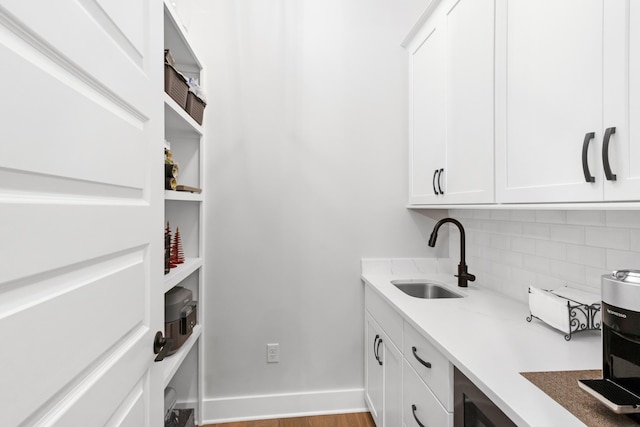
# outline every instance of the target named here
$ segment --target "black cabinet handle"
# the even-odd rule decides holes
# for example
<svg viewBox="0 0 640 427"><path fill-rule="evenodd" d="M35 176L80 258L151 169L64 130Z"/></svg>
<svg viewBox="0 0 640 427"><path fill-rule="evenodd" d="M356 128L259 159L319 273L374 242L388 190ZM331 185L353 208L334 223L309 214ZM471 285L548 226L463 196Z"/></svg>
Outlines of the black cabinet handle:
<svg viewBox="0 0 640 427"><path fill-rule="evenodd" d="M612 181L616 181L617 177L616 175L612 173L609 160L609 146L611 135L615 133L616 129L615 127L610 127L605 130L605 133L603 143L602 156L604 168L606 179Z"/></svg>
<svg viewBox="0 0 640 427"><path fill-rule="evenodd" d="M444 193L442 190L441 182L442 176L444 170L442 167L438 172L438 178L437 178L439 193L440 195L444 195Z"/></svg>
<svg viewBox="0 0 640 427"><path fill-rule="evenodd" d="M379 365L383 366L383 362L379 356L379 348L383 341L381 338L378 341L376 349L376 357L378 361Z"/></svg>
<svg viewBox="0 0 640 427"><path fill-rule="evenodd" d="M434 174L432 179L432 183L435 196L439 194L436 188L436 177L438 174L438 169L436 169L435 171L434 169Z"/></svg>
<svg viewBox="0 0 640 427"><path fill-rule="evenodd" d="M416 414L416 412L417 408L415 404L412 404L412 410L413 416L415 420L419 427L425 427L424 424L421 423Z"/></svg>
<svg viewBox="0 0 640 427"><path fill-rule="evenodd" d="M590 174L587 155L588 153L588 147L590 142L595 136L594 131L589 133L585 134L582 151L582 164L584 175L586 182L595 182L595 177Z"/></svg>
<svg viewBox="0 0 640 427"><path fill-rule="evenodd" d="M412 352L415 358L423 365L427 368L431 369L431 363L423 360L417 355L417 349L414 345L412 348Z"/></svg>
<svg viewBox="0 0 640 427"><path fill-rule="evenodd" d="M377 346L376 348L377 343L380 338L379 335L376 335L374 340L373 347L374 355L377 361L379 362L379 357L377 353Z"/></svg>

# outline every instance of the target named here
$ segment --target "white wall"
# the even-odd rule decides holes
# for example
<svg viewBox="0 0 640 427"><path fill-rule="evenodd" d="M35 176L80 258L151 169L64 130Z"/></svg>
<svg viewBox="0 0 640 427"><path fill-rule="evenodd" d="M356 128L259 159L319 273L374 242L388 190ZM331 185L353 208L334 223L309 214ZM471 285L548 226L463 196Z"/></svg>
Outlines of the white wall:
<svg viewBox="0 0 640 427"><path fill-rule="evenodd" d="M467 262L470 272L478 276L474 286L485 286L524 302L528 301L527 290L530 285L545 289L553 289L565 284L600 293L601 275L619 269L640 269L640 213L635 211L610 210L606 211L518 210L466 210L458 209L449 211L451 216L460 220L465 227L467 238ZM450 257L456 264L459 260L459 234L454 230L450 236Z"/></svg>
<svg viewBox="0 0 640 427"><path fill-rule="evenodd" d="M415 257L440 256L449 252L444 238L435 252L425 244L436 218L443 212L418 213L404 209L407 199L407 58L400 44L416 17L416 0L198 0L190 3L189 31L207 68L204 82L209 103L205 112L207 179L205 185L208 215L206 227L207 309L205 395L205 420L273 416L283 413L337 411L363 408L363 289L359 278L361 257ZM279 342L282 356L279 364L266 364L266 343ZM240 399L263 394L265 398Z"/></svg>

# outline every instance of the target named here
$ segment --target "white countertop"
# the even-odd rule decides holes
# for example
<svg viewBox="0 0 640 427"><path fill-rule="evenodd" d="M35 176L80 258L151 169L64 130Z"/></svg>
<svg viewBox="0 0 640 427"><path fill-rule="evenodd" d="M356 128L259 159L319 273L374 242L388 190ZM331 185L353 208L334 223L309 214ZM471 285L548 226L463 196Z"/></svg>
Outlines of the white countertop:
<svg viewBox="0 0 640 427"><path fill-rule="evenodd" d="M450 275L438 274L405 275L369 274L365 272L361 278L439 349L456 367L470 379L508 416L519 426L545 427L560 426L584 426L584 424L520 374L526 372L602 369L600 333L591 331L574 334L570 341L566 341L562 332L552 329L535 318L531 323L526 321L529 311L527 305L486 289L474 287L472 282L467 289L456 287L456 278ZM426 278L435 283L446 285L457 293L465 294L465 298L443 299L422 299L408 296L391 284L390 280Z"/></svg>

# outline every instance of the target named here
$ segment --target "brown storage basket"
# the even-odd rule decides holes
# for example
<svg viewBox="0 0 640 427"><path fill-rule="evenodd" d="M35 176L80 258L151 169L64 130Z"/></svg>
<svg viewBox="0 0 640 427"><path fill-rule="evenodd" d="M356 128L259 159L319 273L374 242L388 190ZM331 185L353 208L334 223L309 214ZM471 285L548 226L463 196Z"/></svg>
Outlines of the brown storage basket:
<svg viewBox="0 0 640 427"><path fill-rule="evenodd" d="M193 92L189 91L188 96L187 94L186 109L187 113L199 124L202 125L204 108L206 107L206 103L194 94Z"/></svg>
<svg viewBox="0 0 640 427"><path fill-rule="evenodd" d="M184 110L187 104L188 85L186 80L175 68L170 65L165 63L165 92L181 106Z"/></svg>

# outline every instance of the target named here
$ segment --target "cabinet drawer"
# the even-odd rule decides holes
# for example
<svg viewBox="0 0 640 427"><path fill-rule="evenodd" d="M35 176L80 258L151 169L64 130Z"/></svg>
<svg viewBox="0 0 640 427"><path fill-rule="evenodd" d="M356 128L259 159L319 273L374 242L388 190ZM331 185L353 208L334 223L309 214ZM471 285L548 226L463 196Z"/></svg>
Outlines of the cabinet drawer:
<svg viewBox="0 0 640 427"><path fill-rule="evenodd" d="M408 362L432 391L446 409L449 411L453 411L453 367L446 357L441 353L424 337L414 328L406 322L404 322L404 343L403 352L404 356Z"/></svg>
<svg viewBox="0 0 640 427"><path fill-rule="evenodd" d="M405 359L403 366L403 401L402 405L403 423L404 427L420 427L418 421L425 426L451 427L453 424L453 414L446 410Z"/></svg>
<svg viewBox="0 0 640 427"><path fill-rule="evenodd" d="M401 316L385 301L368 286L365 286L365 307L395 345L400 349L402 348L402 342L403 320Z"/></svg>

